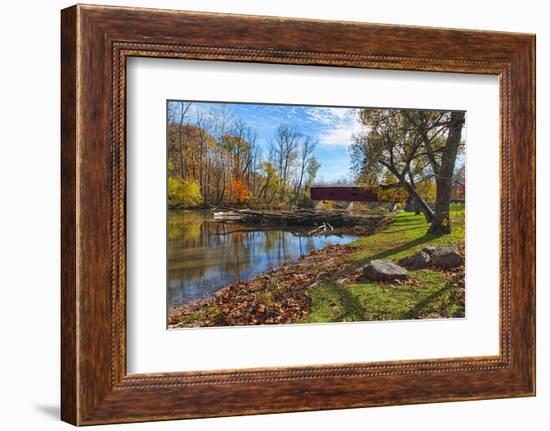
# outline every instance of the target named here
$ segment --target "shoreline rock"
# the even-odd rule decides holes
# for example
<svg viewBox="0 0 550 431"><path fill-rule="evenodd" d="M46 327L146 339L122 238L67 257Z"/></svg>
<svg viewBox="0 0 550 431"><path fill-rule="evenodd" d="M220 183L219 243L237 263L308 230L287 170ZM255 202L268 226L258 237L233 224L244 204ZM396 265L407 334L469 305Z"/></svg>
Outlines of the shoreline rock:
<svg viewBox="0 0 550 431"><path fill-rule="evenodd" d="M451 246L443 247L437 248L432 252L431 256L432 264L439 267L446 268L452 268L460 265L464 263L464 259L456 248Z"/></svg>
<svg viewBox="0 0 550 431"><path fill-rule="evenodd" d="M401 259L398 262L398 264L406 268L415 269L421 269L425 268L429 266L431 262L431 255L424 251L419 251L419 252Z"/></svg>
<svg viewBox="0 0 550 431"><path fill-rule="evenodd" d="M408 273L407 269L389 260L373 260L363 267L362 273L367 279L377 281L387 281L404 280L408 279Z"/></svg>

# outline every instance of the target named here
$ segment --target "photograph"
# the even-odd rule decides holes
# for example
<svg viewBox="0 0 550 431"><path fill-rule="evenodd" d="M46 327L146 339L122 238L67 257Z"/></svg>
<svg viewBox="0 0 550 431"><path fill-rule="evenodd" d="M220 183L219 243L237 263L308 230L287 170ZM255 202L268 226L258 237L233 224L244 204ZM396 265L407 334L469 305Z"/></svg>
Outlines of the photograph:
<svg viewBox="0 0 550 431"><path fill-rule="evenodd" d="M360 107L348 107L204 101L167 100L167 317L168 329L281 324L307 324L424 319L465 318L465 165L466 111Z"/></svg>

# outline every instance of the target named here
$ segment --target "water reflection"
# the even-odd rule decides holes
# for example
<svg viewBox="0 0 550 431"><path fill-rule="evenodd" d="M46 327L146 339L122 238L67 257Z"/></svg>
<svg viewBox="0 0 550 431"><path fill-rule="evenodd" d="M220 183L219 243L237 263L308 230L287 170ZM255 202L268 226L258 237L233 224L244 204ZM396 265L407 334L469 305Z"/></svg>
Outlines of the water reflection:
<svg viewBox="0 0 550 431"><path fill-rule="evenodd" d="M305 231L296 231L218 223L211 221L211 214L207 211L188 211L184 212L170 211L168 221L168 299L170 307L177 306L190 300L203 298L211 295L221 288L242 280L252 279L258 274L296 260L312 251L333 244L346 244L355 240L357 236L345 234L309 237Z"/></svg>

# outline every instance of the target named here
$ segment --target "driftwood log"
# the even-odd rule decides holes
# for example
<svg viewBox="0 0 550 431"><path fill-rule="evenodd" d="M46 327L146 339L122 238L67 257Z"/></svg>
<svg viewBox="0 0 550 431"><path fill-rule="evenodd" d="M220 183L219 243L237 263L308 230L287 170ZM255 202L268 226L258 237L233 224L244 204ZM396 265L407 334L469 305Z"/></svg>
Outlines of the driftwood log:
<svg viewBox="0 0 550 431"><path fill-rule="evenodd" d="M224 212L213 212L213 221L225 223L239 223L269 225L306 226L320 227L321 226L339 228L360 226L369 230L377 228L390 222L392 218L391 215L376 213L352 213L342 210L335 210L329 211L323 210L303 209L292 211L269 211L263 210L238 209Z"/></svg>

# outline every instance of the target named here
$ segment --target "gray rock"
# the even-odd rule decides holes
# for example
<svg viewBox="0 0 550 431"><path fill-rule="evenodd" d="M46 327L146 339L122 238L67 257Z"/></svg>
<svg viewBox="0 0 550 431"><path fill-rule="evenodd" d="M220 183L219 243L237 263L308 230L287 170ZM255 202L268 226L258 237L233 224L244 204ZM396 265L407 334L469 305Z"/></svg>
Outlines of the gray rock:
<svg viewBox="0 0 550 431"><path fill-rule="evenodd" d="M463 258L455 247L441 247L436 249L431 253L432 264L439 267L446 268L451 268L460 265L464 262Z"/></svg>
<svg viewBox="0 0 550 431"><path fill-rule="evenodd" d="M408 270L388 260L373 260L363 267L363 275L368 279L378 281L383 281L404 280L408 278Z"/></svg>
<svg viewBox="0 0 550 431"><path fill-rule="evenodd" d="M424 251L420 251L412 255L404 258L398 261L399 265L406 267L406 268L417 269L425 268L430 265L431 259L430 255Z"/></svg>

